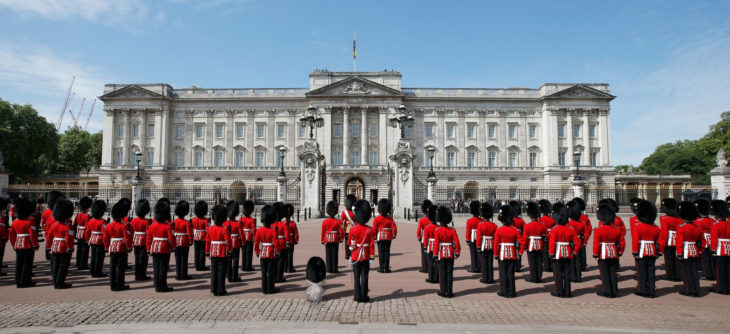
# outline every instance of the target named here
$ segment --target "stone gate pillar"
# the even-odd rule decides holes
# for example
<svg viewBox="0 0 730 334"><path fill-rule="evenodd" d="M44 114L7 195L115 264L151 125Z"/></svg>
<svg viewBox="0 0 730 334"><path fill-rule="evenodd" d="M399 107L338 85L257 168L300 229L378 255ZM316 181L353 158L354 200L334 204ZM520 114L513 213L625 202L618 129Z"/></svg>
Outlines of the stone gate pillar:
<svg viewBox="0 0 730 334"><path fill-rule="evenodd" d="M144 183L143 179L134 177L132 184L132 200L131 198L132 206L132 213L134 214L137 201L143 198L144 194Z"/></svg>
<svg viewBox="0 0 730 334"><path fill-rule="evenodd" d="M405 219L404 211L412 208L413 202L413 161L415 157L413 148L408 141L399 141L394 153L390 158L393 168L395 174L393 178L393 184L394 194L393 203L394 217Z"/></svg>
<svg viewBox="0 0 730 334"><path fill-rule="evenodd" d="M319 213L321 208L321 177L319 173L324 156L320 152L318 143L315 140L311 139L304 143L304 146L297 158L302 161L300 171L300 192L301 208L304 210L310 209L313 213ZM315 214L318 218L320 215Z"/></svg>
<svg viewBox="0 0 730 334"><path fill-rule="evenodd" d="M714 189L716 193L714 198L718 199L723 200L730 194L730 169L727 165L726 155L723 149L720 149L717 154L717 166L710 171L711 180L711 184Z"/></svg>
<svg viewBox="0 0 730 334"><path fill-rule="evenodd" d="M573 196L582 198L587 201L588 200L584 198L584 187L586 183L586 181L582 179L577 179L573 178L575 179L571 182L571 185L573 189Z"/></svg>
<svg viewBox="0 0 730 334"><path fill-rule="evenodd" d="M431 202L435 204L435 187L438 180L439 179L435 176L429 176L427 180L427 197Z"/></svg>

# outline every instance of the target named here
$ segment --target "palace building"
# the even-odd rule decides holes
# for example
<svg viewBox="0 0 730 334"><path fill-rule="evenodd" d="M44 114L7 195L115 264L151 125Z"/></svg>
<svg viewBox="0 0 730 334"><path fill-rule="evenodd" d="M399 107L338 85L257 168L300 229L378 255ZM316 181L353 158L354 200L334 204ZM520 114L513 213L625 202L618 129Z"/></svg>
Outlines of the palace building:
<svg viewBox="0 0 730 334"><path fill-rule="evenodd" d="M309 126L300 120L311 104L324 120L322 127L315 128L315 138L324 157L323 186L326 201L344 198L344 193L356 193L360 198L375 199L386 196L389 188L392 155L401 136L401 129L392 127L389 119L399 115L401 104L414 118L412 125L404 128L404 138L414 149L413 173L414 193L422 188L432 167L438 178L438 186L453 189L476 189L473 193L457 194L468 198L483 198L489 196L477 191L490 187L517 188L568 187L576 172L575 158L579 156L580 174L587 182L587 187L604 185L613 187L615 175L611 160L610 123L610 103L614 97L605 83L547 83L538 88L401 88L402 74L396 71L368 72L334 72L318 70L310 73L308 88L174 88L167 84L107 84L101 97L105 110L102 164L99 171L99 185L127 184L137 173L135 152L140 152L144 178L147 184L189 187L274 187L281 163L280 150L285 148L284 169L295 187L301 166L298 154L309 137ZM432 166L429 151L434 153ZM424 196L414 196L419 202Z"/></svg>

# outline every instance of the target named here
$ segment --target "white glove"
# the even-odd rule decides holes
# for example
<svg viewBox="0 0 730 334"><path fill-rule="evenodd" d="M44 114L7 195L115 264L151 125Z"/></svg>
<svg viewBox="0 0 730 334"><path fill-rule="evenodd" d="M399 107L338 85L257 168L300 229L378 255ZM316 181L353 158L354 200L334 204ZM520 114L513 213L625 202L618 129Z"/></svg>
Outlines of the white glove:
<svg viewBox="0 0 730 334"><path fill-rule="evenodd" d="M372 265L374 261L372 258L370 261L369 259L369 264Z"/></svg>

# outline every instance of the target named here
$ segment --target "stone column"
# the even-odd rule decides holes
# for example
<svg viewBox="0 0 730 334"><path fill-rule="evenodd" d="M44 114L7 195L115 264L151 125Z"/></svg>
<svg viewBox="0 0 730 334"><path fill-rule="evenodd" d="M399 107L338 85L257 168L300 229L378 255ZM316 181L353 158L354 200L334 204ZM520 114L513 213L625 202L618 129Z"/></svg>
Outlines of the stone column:
<svg viewBox="0 0 730 334"><path fill-rule="evenodd" d="M360 110L362 115L361 122L360 136L361 146L361 165L368 165L368 152L367 148L368 146L369 134L367 120L367 107Z"/></svg>
<svg viewBox="0 0 730 334"><path fill-rule="evenodd" d="M343 154L342 161L343 165L350 165L350 154L349 150L350 138L350 132L349 107L345 107L343 110L342 141L343 145L342 150L342 156Z"/></svg>
<svg viewBox="0 0 730 334"><path fill-rule="evenodd" d="M433 177L429 177L427 180L427 198L434 203L435 203L435 187L438 180L434 175Z"/></svg>
<svg viewBox="0 0 730 334"><path fill-rule="evenodd" d="M584 198L584 188L586 181L582 179L578 180L574 179L571 183L571 185L573 189L573 196L576 197Z"/></svg>
<svg viewBox="0 0 730 334"><path fill-rule="evenodd" d="M378 135L378 151L379 156L378 160L379 164L387 163L388 156L387 153L387 140L388 126L387 115L388 111L387 108L381 107L378 111L379 118Z"/></svg>
<svg viewBox="0 0 730 334"><path fill-rule="evenodd" d="M716 193L715 198L720 200L724 200L728 196L730 192L730 167L727 166L727 162L724 150L721 149L717 155L717 166L711 170L710 174L711 178L711 186L715 189Z"/></svg>
<svg viewBox="0 0 730 334"><path fill-rule="evenodd" d="M288 178L285 176L279 175L277 178L277 201L282 202L286 202L287 184Z"/></svg>
<svg viewBox="0 0 730 334"><path fill-rule="evenodd" d="M130 131L130 110L126 109L128 110L124 110L124 133L122 133L123 138L122 143L123 141L123 165L130 165L130 141L131 132Z"/></svg>
<svg viewBox="0 0 730 334"><path fill-rule="evenodd" d="M132 200L131 198L132 206L132 212L135 212L135 208L136 204L139 199L144 198L144 182L142 178L136 178L136 176L133 180L132 187Z"/></svg>
<svg viewBox="0 0 730 334"><path fill-rule="evenodd" d="M567 145L566 157L566 166L573 166L574 164L573 152L575 151L574 147L573 128L573 110L568 110L566 116L566 128L565 133Z"/></svg>
<svg viewBox="0 0 730 334"><path fill-rule="evenodd" d="M298 157L302 162L300 169L300 174L301 208L305 210L309 208L312 212L319 213L322 207L321 198L321 176L319 172L324 158L319 149L318 143L313 140L307 140L304 144L304 146ZM315 215L319 217L322 215Z"/></svg>
<svg viewBox="0 0 730 334"><path fill-rule="evenodd" d="M389 158L392 162L394 171L393 183L394 195L393 201L394 217L405 219L404 211L412 208L413 202L413 162L414 158L413 149L408 141L399 141L394 154Z"/></svg>

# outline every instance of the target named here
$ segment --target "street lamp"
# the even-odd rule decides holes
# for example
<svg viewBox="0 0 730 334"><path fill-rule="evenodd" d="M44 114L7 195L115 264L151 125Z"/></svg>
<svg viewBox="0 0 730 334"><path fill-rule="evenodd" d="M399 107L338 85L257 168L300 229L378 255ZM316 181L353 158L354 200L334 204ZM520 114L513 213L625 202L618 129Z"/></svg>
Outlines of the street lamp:
<svg viewBox="0 0 730 334"><path fill-rule="evenodd" d="M140 166L142 158L142 153L141 151L137 151L134 153L137 164L137 174L136 178L137 180L141 180L140 175Z"/></svg>
<svg viewBox="0 0 730 334"><path fill-rule="evenodd" d="M576 175L574 179L577 180L581 180L582 178L579 173L579 169L581 158L581 152L578 150L577 150L573 152L573 156L576 167Z"/></svg>
<svg viewBox="0 0 730 334"><path fill-rule="evenodd" d="M405 106L401 104L398 108L399 112L398 116L390 118L390 123L391 127L395 128L400 127L401 133L400 138L402 141L405 137L405 127L412 126L415 118L407 111Z"/></svg>
<svg viewBox="0 0 730 334"><path fill-rule="evenodd" d="M286 153L286 148L282 146L282 147L279 148L279 152L281 168L279 175L280 177L284 177L286 176L284 170L284 161Z"/></svg>
<svg viewBox="0 0 730 334"><path fill-rule="evenodd" d="M309 135L310 139L313 139L314 133L314 128L317 127L321 128L324 124L324 118L323 118L316 114L317 108L310 104L307 110L309 114L307 116L300 118L300 122L308 124L310 129L310 133Z"/></svg>
<svg viewBox="0 0 730 334"><path fill-rule="evenodd" d="M428 150L428 157L430 161L430 171L428 174L428 178L436 177L435 173L433 169L433 161L435 153L435 148L433 147L429 147Z"/></svg>

